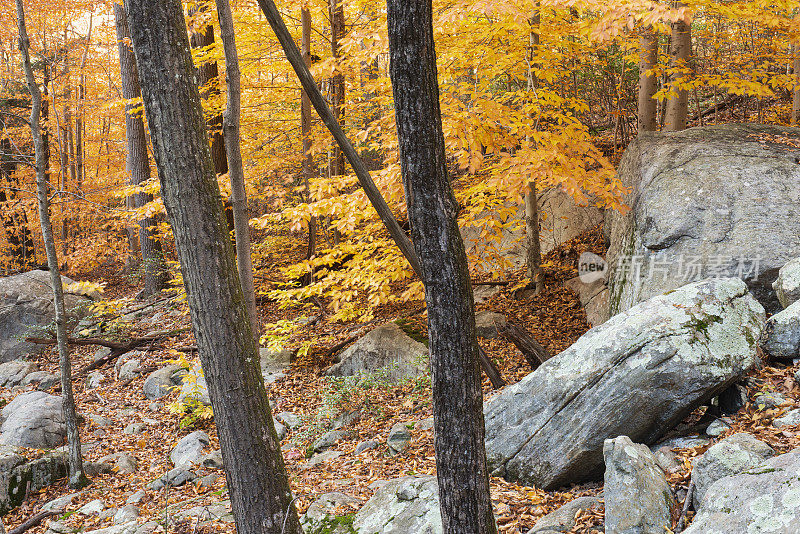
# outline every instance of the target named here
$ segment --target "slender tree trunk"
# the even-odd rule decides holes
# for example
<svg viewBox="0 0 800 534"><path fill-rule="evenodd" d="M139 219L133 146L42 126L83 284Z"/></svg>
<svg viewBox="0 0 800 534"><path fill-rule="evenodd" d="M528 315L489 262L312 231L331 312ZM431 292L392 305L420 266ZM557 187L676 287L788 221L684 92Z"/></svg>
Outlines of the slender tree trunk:
<svg viewBox="0 0 800 534"><path fill-rule="evenodd" d="M529 181L524 199L525 205L526 235L526 256L527 275L533 286L535 294L539 294L543 286L543 277L541 269L540 222L539 209L536 184L535 179ZM538 67L537 59L540 43L541 6L538 0L534 12L529 20L530 29L529 38L527 91L537 99L538 80L534 70Z"/></svg>
<svg viewBox="0 0 800 534"><path fill-rule="evenodd" d="M76 157L75 161L76 171L76 189L79 195L83 195L83 188L85 177L85 164L84 157L85 153L84 144L84 138L85 128L84 124L85 108L85 89L86 77L85 70L90 44L93 20L93 16L90 13L89 26L86 39L86 46L81 61L79 72L79 80L77 100L76 121Z"/></svg>
<svg viewBox="0 0 800 534"><path fill-rule="evenodd" d="M49 212L48 187L45 177L46 164L40 125L41 104L42 98L32 69L29 52L30 44L26 28L24 10L21 0L16 0L17 21L20 39L20 47L28 88L31 95L31 108L30 125L35 153L38 206L44 242L53 290L57 344L59 353L62 393L62 411L66 426L69 449L69 485L73 488L83 487L88 482L83 470L81 446L72 386L71 370L67 340L63 290Z"/></svg>
<svg viewBox="0 0 800 534"><path fill-rule="evenodd" d="M284 23L273 0L258 0L258 4L276 35L287 57L317 112L343 152L354 171L367 197L381 219L390 235L417 275L421 274L417 255L411 242L405 234L383 198L360 157L344 133L341 127L327 105L309 70L303 62L302 56Z"/></svg>
<svg viewBox="0 0 800 534"><path fill-rule="evenodd" d="M223 118L224 140L228 163L235 234L237 267L243 290L249 320L257 348L259 345L260 331L256 307L249 226L249 214L240 144L241 87L238 54L236 46L232 13L228 0L216 0L217 9L225 58L227 86L227 105Z"/></svg>
<svg viewBox="0 0 800 534"><path fill-rule="evenodd" d="M794 75L794 82L793 99L791 125L798 126L800 123L800 44L794 47L793 71Z"/></svg>
<svg viewBox="0 0 800 534"><path fill-rule="evenodd" d="M387 0L387 11L391 78L395 104L401 167L412 234L422 270L422 280L425 285L432 369L436 459L442 520L445 534L472 533L488 534L496 532L490 499L484 440L484 427L478 345L476 336L473 300L465 250L456 220L458 206L447 176L439 99L433 32L431 0Z"/></svg>
<svg viewBox="0 0 800 534"><path fill-rule="evenodd" d="M672 30L670 48L670 68L689 69L691 57L691 41L690 24L682 20L672 24ZM688 111L688 89L678 89L675 95L669 98L666 103L664 131L679 131L686 128ZM688 75L683 73L673 73L670 81L674 84L688 81ZM685 5L678 1L677 6L681 7Z"/></svg>
<svg viewBox="0 0 800 534"><path fill-rule="evenodd" d="M141 110L133 101L141 96L138 72L135 57L130 42L130 32L125 11L121 5L114 3L114 12L120 62L121 82L123 96L126 100L125 114L127 147L126 168L130 176L130 185L140 185L150 180L150 167L147 148L146 134ZM159 292L166 286L168 276L161 245L154 235L152 228L158 223L154 217L146 217L138 221L138 239L141 252L144 281L144 289L138 296L144 298ZM142 207L153 200L152 194L139 193L129 198L129 209ZM135 244L135 236L129 236L129 241Z"/></svg>
<svg viewBox="0 0 800 534"><path fill-rule="evenodd" d="M658 37L652 27L642 28L639 43L639 75L638 98L638 133L657 130L657 100L653 99L657 91L658 79L652 74L648 75L647 71L651 69L656 65L658 56Z"/></svg>
<svg viewBox="0 0 800 534"><path fill-rule="evenodd" d="M198 89L193 80L193 68L180 0L125 0L148 123L165 206L174 231L176 247L186 287L189 307L204 374L207 382L220 440L234 516L239 534L302 534L292 497L259 366L258 350L251 327L222 208L220 192L213 166Z"/></svg>
<svg viewBox="0 0 800 534"><path fill-rule="evenodd" d="M307 201L311 202L310 181L314 177L313 165L313 156L311 152L311 102L305 90L301 89L301 126L302 144L304 156L303 163L303 175L306 189ZM301 23L302 29L301 52L304 63L308 69L311 65L311 14L307 5L303 5L301 12ZM311 259L316 253L316 237L317 221L315 216L309 220L309 232L306 258Z"/></svg>
<svg viewBox="0 0 800 534"><path fill-rule="evenodd" d="M210 136L212 160L214 164L215 171L218 175L228 173L228 164L225 143L223 136L223 117L221 113L215 113L207 116L207 126ZM197 66L198 83L200 90L201 97L206 103L210 99L217 97L220 93L218 67L216 61L206 61ZM215 41L214 29L212 25L200 23L198 30L192 32L190 39L192 48L204 48L213 45ZM208 0L204 0L199 3L197 8L193 8L189 13L201 19L209 11Z"/></svg>
<svg viewBox="0 0 800 534"><path fill-rule="evenodd" d="M340 43L345 34L345 22L343 4L343 0L329 0L329 9L331 24L331 52L336 62L335 73L331 80L332 106L333 114L340 126L344 126L344 109L345 86L341 60L341 50ZM330 171L331 176L345 175L345 160L343 152L338 147L334 145Z"/></svg>

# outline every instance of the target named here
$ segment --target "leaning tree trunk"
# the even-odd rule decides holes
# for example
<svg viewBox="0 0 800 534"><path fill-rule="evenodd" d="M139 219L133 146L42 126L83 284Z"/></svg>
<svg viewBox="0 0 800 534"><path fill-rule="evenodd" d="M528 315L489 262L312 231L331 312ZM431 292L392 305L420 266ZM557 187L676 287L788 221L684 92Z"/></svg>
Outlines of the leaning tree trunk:
<svg viewBox="0 0 800 534"><path fill-rule="evenodd" d="M670 68L675 69L688 70L690 65L691 55L691 39L690 24L682 20L672 24L672 30L670 48ZM676 94L670 97L666 102L664 131L679 131L686 128L688 111L688 89L673 89ZM679 85L686 82L688 75L683 72L673 72L670 78L671 83ZM685 6L681 2L677 2L678 7Z"/></svg>
<svg viewBox="0 0 800 534"><path fill-rule="evenodd" d="M249 226L249 215L240 143L240 127L241 93L240 74L231 9L228 0L216 0L218 15L225 58L227 85L227 105L223 118L224 140L228 162L235 235L237 267L244 295L250 324L258 347L259 343L259 328L255 297Z"/></svg>
<svg viewBox="0 0 800 534"><path fill-rule="evenodd" d="M642 28L639 43L639 75L638 98L638 133L657 130L657 101L653 98L657 90L658 80L656 75L646 73L656 65L658 54L658 36L652 27Z"/></svg>
<svg viewBox="0 0 800 534"><path fill-rule="evenodd" d="M478 346L474 318L474 306L465 250L456 220L458 206L447 176L439 99L433 32L431 0L387 0L387 12L391 76L395 105L401 167L413 240L420 262L426 293L432 374L436 457L442 520L445 533L494 533L496 529L492 513L484 441L484 427Z"/></svg>
<svg viewBox="0 0 800 534"><path fill-rule="evenodd" d="M129 173L131 185L140 185L150 180L150 169L145 131L142 114L134 100L139 98L141 94L137 67L134 54L130 44L130 32L125 11L121 5L114 3L114 12L120 62L122 93L126 101L125 113L127 146L126 166ZM167 271L160 242L156 238L152 229L156 224L156 218L146 217L139 220L138 230L144 277L144 288L139 296L146 297L161 291L167 284ZM132 200L133 207L140 208L153 200L153 196L145 193L137 193Z"/></svg>
<svg viewBox="0 0 800 534"><path fill-rule="evenodd" d="M49 212L48 188L45 172L46 166L45 153L40 125L40 117L42 98L32 69L29 51L30 43L26 28L24 10L21 0L16 0L17 18L23 65L31 98L31 109L30 124L35 154L38 205L43 237L54 296L56 334L61 375L62 397L62 411L66 426L69 451L69 485L73 488L83 487L88 482L83 469L81 446L72 386L71 369L68 348L62 279L58 267L58 262Z"/></svg>
<svg viewBox="0 0 800 534"><path fill-rule="evenodd" d="M177 253L186 287L191 318L217 424L234 516L239 534L298 534L302 532L294 505L259 366L258 352L251 327L222 208L221 196L213 166L198 89L195 83L187 33L180 0L125 0L148 123L165 206L174 232Z"/></svg>

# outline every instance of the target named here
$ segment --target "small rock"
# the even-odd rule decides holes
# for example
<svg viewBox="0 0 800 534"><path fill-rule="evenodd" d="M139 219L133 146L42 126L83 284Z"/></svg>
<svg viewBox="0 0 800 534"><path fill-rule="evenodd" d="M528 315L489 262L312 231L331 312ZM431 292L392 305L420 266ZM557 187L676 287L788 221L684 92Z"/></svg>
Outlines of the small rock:
<svg viewBox="0 0 800 534"><path fill-rule="evenodd" d="M153 482L152 487L153 490L158 491L166 486L173 487L181 486L188 482L197 478L197 474L192 471L179 466L171 470Z"/></svg>
<svg viewBox="0 0 800 534"><path fill-rule="evenodd" d="M338 511L345 510L349 507L356 508L361 504L359 500L346 494L338 492L333 492L324 494L310 504L306 512L302 517L300 521L305 532L329 532L332 534L347 534L352 531L348 529L343 525L338 525L334 526L330 520L336 516ZM334 527L332 531L330 527Z"/></svg>
<svg viewBox="0 0 800 534"><path fill-rule="evenodd" d="M277 420L273 420L274 427L279 441L281 441L285 438L287 434L287 430L285 426Z"/></svg>
<svg viewBox="0 0 800 534"><path fill-rule="evenodd" d="M663 534L671 525L671 510L674 504L674 498L663 471L657 466L655 458L647 446L633 443L626 435L605 440L603 451L606 466L604 491L605 511L605 531L609 534L637 533L642 534Z"/></svg>
<svg viewBox="0 0 800 534"><path fill-rule="evenodd" d="M485 310L477 313L475 317L477 336L486 339L491 339L499 337L498 328L504 328L507 323L506 317L502 314Z"/></svg>
<svg viewBox="0 0 800 534"><path fill-rule="evenodd" d="M216 473L212 473L199 479L199 483L201 487L211 487L220 479L220 475Z"/></svg>
<svg viewBox="0 0 800 534"><path fill-rule="evenodd" d="M109 474L113 473L113 466L109 463L101 461L96 462L90 461L84 461L83 465L86 475L90 478L94 477L100 474Z"/></svg>
<svg viewBox="0 0 800 534"><path fill-rule="evenodd" d="M113 517L113 523L116 525L136 520L139 516L139 510L137 506L133 504L127 504L117 510Z"/></svg>
<svg viewBox="0 0 800 534"><path fill-rule="evenodd" d="M77 492L69 494L63 496L52 500L48 502L42 506L42 511L52 511L61 513L66 511L68 506L72 504L72 502L76 496L80 495L83 492Z"/></svg>
<svg viewBox="0 0 800 534"><path fill-rule="evenodd" d="M313 447L316 452L322 452L334 445L337 442L347 436L348 432L341 430L333 430L328 432L327 432L314 442Z"/></svg>
<svg viewBox="0 0 800 534"><path fill-rule="evenodd" d="M10 388L21 385L26 377L30 374L36 371L37 367L36 363L17 359L0 364L0 387Z"/></svg>
<svg viewBox="0 0 800 534"><path fill-rule="evenodd" d="M708 436L717 437L721 435L729 429L731 424L723 419L716 419L708 426L705 432Z"/></svg>
<svg viewBox="0 0 800 534"><path fill-rule="evenodd" d="M93 414L88 414L87 417L95 426L102 428L106 428L111 426L115 423L112 419L104 416Z"/></svg>
<svg viewBox="0 0 800 534"><path fill-rule="evenodd" d="M710 486L721 478L737 474L760 464L766 459L775 455L774 450L766 444L746 433L737 433L722 440L708 449L704 454L695 460L691 475L695 488L693 501L696 509Z"/></svg>
<svg viewBox="0 0 800 534"><path fill-rule="evenodd" d="M780 417L775 419L772 423L774 427L779 428L786 426L800 426L800 409L794 409L787 412Z"/></svg>
<svg viewBox="0 0 800 534"><path fill-rule="evenodd" d="M22 382L21 386L35 385L38 391L47 391L60 382L60 376L55 374L50 373L43 371L36 371L27 375Z"/></svg>
<svg viewBox="0 0 800 534"><path fill-rule="evenodd" d="M359 443L355 449L354 454L358 455L368 450L374 449L379 446L379 442L375 440L368 440Z"/></svg>
<svg viewBox="0 0 800 534"><path fill-rule="evenodd" d="M434 420L432 416L427 418L419 421L414 425L414 429L424 431L430 431L434 429Z"/></svg>
<svg viewBox="0 0 800 534"><path fill-rule="evenodd" d="M148 376L143 385L143 388L146 398L152 400L158 399L170 393L175 388L182 384L182 377L186 374L186 370L176 365L170 365L153 372Z"/></svg>
<svg viewBox="0 0 800 534"><path fill-rule="evenodd" d="M764 410L776 408L787 402L787 399L779 393L772 392L755 395L754 402L755 407L760 410Z"/></svg>
<svg viewBox="0 0 800 534"><path fill-rule="evenodd" d="M141 362L137 359L130 359L125 361L125 363L121 365L118 371L118 380L129 380L137 377L140 373L141 366Z"/></svg>
<svg viewBox="0 0 800 534"><path fill-rule="evenodd" d="M653 452L653 454L657 463L666 474L673 474L679 472L683 467L676 454L668 447L661 447Z"/></svg>
<svg viewBox="0 0 800 534"><path fill-rule="evenodd" d="M220 450L216 450L206 456L202 458L202 466L204 467L216 469L222 469L224 466L223 458Z"/></svg>
<svg viewBox="0 0 800 534"><path fill-rule="evenodd" d="M570 532L576 523L575 517L579 511L600 508L602 505L599 497L586 496L575 499L557 509L541 518L527 534L535 534L540 533L544 534L565 533Z"/></svg>
<svg viewBox="0 0 800 534"><path fill-rule="evenodd" d="M484 302L490 299L501 291L501 286L497 285L483 285L473 286L473 295L475 304L479 304Z"/></svg>
<svg viewBox="0 0 800 534"><path fill-rule="evenodd" d="M63 522L51 520L48 524L48 529L45 534L70 534L74 532L74 529L70 526L65 525Z"/></svg>
<svg viewBox="0 0 800 534"><path fill-rule="evenodd" d="M96 362L110 355L111 353L111 349L107 347L99 347L93 355L93 362Z"/></svg>
<svg viewBox="0 0 800 534"><path fill-rule="evenodd" d="M149 405L148 406L148 410L151 412L159 412L163 408L163 404L159 402L153 402Z"/></svg>
<svg viewBox="0 0 800 534"><path fill-rule="evenodd" d="M341 451L335 450L330 450L315 455L311 457L308 461L304 462L299 468L300 472L309 469L310 469L328 461L339 457L345 454Z"/></svg>
<svg viewBox="0 0 800 534"><path fill-rule="evenodd" d="M181 438L176 445L170 454L170 459L176 467L202 465L204 459L212 452L210 446L210 439L207 433L200 431L195 431Z"/></svg>
<svg viewBox="0 0 800 534"><path fill-rule="evenodd" d="M709 438L697 436L692 437L680 437L667 439L657 444L650 449L653 450L662 447L666 447L670 449L687 449L701 447L708 445L711 441Z"/></svg>
<svg viewBox="0 0 800 534"><path fill-rule="evenodd" d="M117 452L100 458L100 462L114 463L114 470L119 473L126 474L137 472L138 463L135 457L131 454L124 452Z"/></svg>
<svg viewBox="0 0 800 534"><path fill-rule="evenodd" d="M274 416L278 421L290 429L296 429L302 425L302 421L301 417L297 415L290 412L282 412Z"/></svg>
<svg viewBox="0 0 800 534"><path fill-rule="evenodd" d="M388 436L387 441L391 454L395 455L400 453L407 448L411 441L411 434L406 423L396 423L391 429Z"/></svg>
<svg viewBox="0 0 800 534"><path fill-rule="evenodd" d="M126 504L139 504L144 500L147 495L145 491L140 489L131 495L126 499Z"/></svg>
<svg viewBox="0 0 800 534"><path fill-rule="evenodd" d="M99 387L104 378L102 372L98 371L92 371L87 375L85 389L89 390Z"/></svg>
<svg viewBox="0 0 800 534"><path fill-rule="evenodd" d="M800 258L795 258L782 266L779 270L777 279L773 282L772 286L776 293L779 301L782 307L786 308L800 299Z"/></svg>
<svg viewBox="0 0 800 534"><path fill-rule="evenodd" d="M361 414L360 410L353 410L351 411L346 411L339 414L333 419L332 426L333 430L337 430L351 425L360 419Z"/></svg>
<svg viewBox="0 0 800 534"><path fill-rule="evenodd" d="M768 319L760 340L761 349L771 358L783 360L797 358L800 353L800 300L781 311L773 315Z"/></svg>
<svg viewBox="0 0 800 534"><path fill-rule="evenodd" d="M132 423L126 426L123 430L124 434L134 435L142 433L145 428L146 428L146 424L142 422L135 422L137 423Z"/></svg>
<svg viewBox="0 0 800 534"><path fill-rule="evenodd" d="M85 504L78 509L78 513L86 515L98 514L105 509L105 503L99 499L95 499Z"/></svg>

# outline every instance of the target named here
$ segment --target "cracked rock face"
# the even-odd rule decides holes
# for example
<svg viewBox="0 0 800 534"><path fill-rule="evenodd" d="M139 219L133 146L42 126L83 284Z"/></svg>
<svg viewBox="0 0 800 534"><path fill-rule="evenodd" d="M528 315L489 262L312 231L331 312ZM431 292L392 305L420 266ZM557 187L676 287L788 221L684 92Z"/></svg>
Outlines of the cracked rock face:
<svg viewBox="0 0 800 534"><path fill-rule="evenodd" d="M666 295L655 297L624 312L588 332L567 350L552 358L518 383L509 387L484 404L487 458L493 474L546 489L601 477L603 473L603 441L625 434L638 443L652 444L703 402L717 394L739 378L757 361L757 342L765 321L764 309L748 292L747 286L741 280L729 278L707 280L687 285Z"/></svg>
<svg viewBox="0 0 800 534"><path fill-rule="evenodd" d="M417 477L410 476L391 481L377 491L355 516L353 526L358 534L371 534L379 532L383 534L442 534L443 530L439 506L437 481L435 476Z"/></svg>
<svg viewBox="0 0 800 534"><path fill-rule="evenodd" d="M610 211L607 222L611 244L607 257L609 263L610 315L621 312L642 301L695 280L717 276L734 276L744 279L759 302L772 314L781 308L772 286L781 267L800 254L800 166L796 163L800 150L779 141L780 136L800 140L800 129L755 125L725 125L690 129L666 134L648 134L641 136L629 146L619 167L618 174L624 185L633 189L624 201L632 209L625 217ZM642 275L634 276L635 266L617 262L622 258L635 258Z"/></svg>
<svg viewBox="0 0 800 534"><path fill-rule="evenodd" d="M791 452L774 457L753 468L736 475L724 477L714 483L704 495L692 524L685 530L683 534L729 534L733 533L764 534L797 534L800 523L800 448Z"/></svg>

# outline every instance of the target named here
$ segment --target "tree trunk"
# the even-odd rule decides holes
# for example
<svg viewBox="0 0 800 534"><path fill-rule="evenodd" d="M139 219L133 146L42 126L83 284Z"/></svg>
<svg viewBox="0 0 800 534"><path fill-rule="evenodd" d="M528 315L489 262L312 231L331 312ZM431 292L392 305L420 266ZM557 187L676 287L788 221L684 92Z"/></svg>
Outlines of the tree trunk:
<svg viewBox="0 0 800 534"><path fill-rule="evenodd" d="M418 258L413 246L386 203L362 161L328 107L312 76L303 61L302 56L284 23L273 0L258 0L258 4L274 31L287 57L317 112L343 152L354 171L367 197L381 219L392 239L396 244L417 275L421 275Z"/></svg>
<svg viewBox="0 0 800 534"><path fill-rule="evenodd" d="M127 146L126 169L130 175L130 185L140 185L150 180L150 170L145 129L141 112L133 101L141 96L138 72L135 57L130 44L130 32L125 11L120 4L114 4L114 12L120 64L122 92L126 102L125 114ZM138 222L138 234L144 274L144 290L138 295L142 298L158 293L166 286L168 275L160 242L155 237L152 228L158 222L152 217L145 217ZM133 199L133 207L140 208L153 200L153 196L145 193L137 193Z"/></svg>
<svg viewBox="0 0 800 534"><path fill-rule="evenodd" d="M226 156L226 149L223 137L223 117L221 113L215 113L207 117L206 123L210 137L212 161L214 165L215 173L219 175L228 173L228 162ZM216 61L206 61L197 66L197 75L201 98L205 101L220 95L218 67ZM190 40L192 48L204 48L213 45L215 41L214 29L211 24L201 25L199 30L192 32ZM207 0L203 0L197 7L190 10L190 14L202 19L209 9Z"/></svg>
<svg viewBox="0 0 800 534"><path fill-rule="evenodd" d="M331 49L332 55L335 60L335 73L331 79L332 109L335 119L342 128L344 124L344 102L345 90L344 77L342 72L340 43L345 33L345 23L343 5L343 0L329 0L329 10L331 25ZM336 176L345 174L345 159L340 147L334 146L330 169L330 176Z"/></svg>
<svg viewBox="0 0 800 534"><path fill-rule="evenodd" d="M16 0L17 21L20 38L20 47L28 88L31 95L31 108L30 125L35 153L38 206L43 237L54 296L55 324L61 376L62 398L62 411L66 427L69 450L69 485L73 488L80 488L88 483L83 468L79 431L72 387L71 368L68 349L62 280L58 267L58 262L49 212L48 187L45 177L46 162L40 125L40 118L42 97L31 66L29 50L30 44L26 28L24 10L21 0Z"/></svg>
<svg viewBox="0 0 800 534"><path fill-rule="evenodd" d="M688 69L691 58L691 41L690 24L682 20L672 24L672 28L670 48L670 68L675 69ZM679 131L686 128L688 111L688 89L672 89L677 93L669 98L666 103L664 131ZM687 82L688 74L679 72L671 74L670 81L673 85ZM678 2L678 7L683 7L682 3Z"/></svg>
<svg viewBox="0 0 800 534"><path fill-rule="evenodd" d="M224 137L231 187L231 196L235 234L237 267L246 304L248 317L257 347L259 346L260 331L256 307L249 227L249 215L240 143L241 88L238 55L236 46L232 14L228 0L216 0L217 9L225 58L227 86L227 105L223 118Z"/></svg>
<svg viewBox="0 0 800 534"><path fill-rule="evenodd" d="M180 0L125 0L126 7L163 199L173 229L199 354L209 391L220 440L234 516L239 534L302 534L294 505L259 366L259 360L222 208L220 192L213 166L198 89L195 83L187 33Z"/></svg>
<svg viewBox="0 0 800 534"><path fill-rule="evenodd" d="M484 441L484 427L478 345L476 336L473 300L465 250L456 220L458 206L447 176L433 36L431 0L387 0L387 14L390 56L390 72L394 96L401 167L413 240L420 262L426 293L432 374L436 457L442 520L445 533L495 533L496 529L492 513Z"/></svg>
<svg viewBox="0 0 800 534"><path fill-rule="evenodd" d="M311 102L305 90L301 89L301 126L302 144L304 156L303 163L303 174L308 202L311 202L310 181L314 177L313 165L313 156L311 152ZM302 38L301 43L301 53L305 64L307 68L311 66L311 14L307 5L303 5L301 12ZM317 219L312 216L309 221L309 232L306 259L311 259L316 253L316 235Z"/></svg>
<svg viewBox="0 0 800 534"><path fill-rule="evenodd" d="M800 44L794 46L793 70L794 76L794 82L793 99L791 123L794 127L800 125Z"/></svg>
<svg viewBox="0 0 800 534"><path fill-rule="evenodd" d="M533 286L535 294L539 294L543 286L543 275L541 269L540 220L536 183L535 179L529 181L524 197L525 207L526 233L526 256L527 275ZM536 64L540 42L540 33L541 11L540 2L537 1L535 10L528 22L530 26L528 59L527 90L537 98L538 80L535 73Z"/></svg>
<svg viewBox="0 0 800 534"><path fill-rule="evenodd" d="M658 37L652 27L642 28L639 43L639 75L638 98L638 133L657 130L657 101L653 97L657 91L658 79L653 75L648 75L647 71L651 69L656 65L658 56Z"/></svg>

